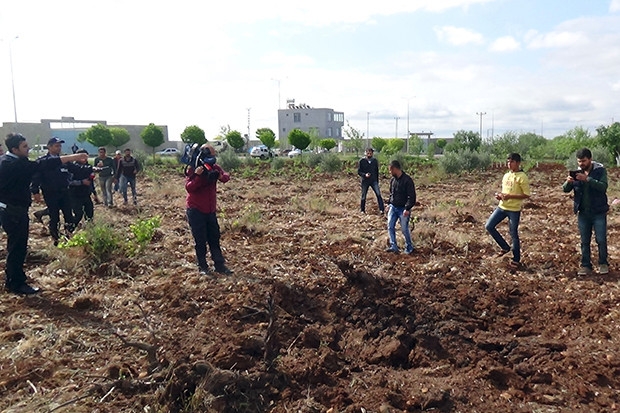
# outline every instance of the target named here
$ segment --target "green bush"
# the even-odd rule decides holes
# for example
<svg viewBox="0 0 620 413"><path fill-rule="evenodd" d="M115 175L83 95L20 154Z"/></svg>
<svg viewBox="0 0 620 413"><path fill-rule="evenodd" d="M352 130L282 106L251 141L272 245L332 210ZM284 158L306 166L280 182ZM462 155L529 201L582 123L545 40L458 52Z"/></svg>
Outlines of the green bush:
<svg viewBox="0 0 620 413"><path fill-rule="evenodd" d="M230 171L237 170L241 165L241 161L238 155L233 150L227 149L220 153L217 159L220 166L226 171Z"/></svg>
<svg viewBox="0 0 620 413"><path fill-rule="evenodd" d="M274 170L282 170L286 163L286 161L284 158L280 157L276 157L272 159L271 165L271 169Z"/></svg>
<svg viewBox="0 0 620 413"><path fill-rule="evenodd" d="M105 223L92 223L82 230L74 234L72 238L64 242L60 242L58 245L59 248L81 247L87 256L97 263L101 263L107 261L113 253L122 248L122 240L115 229L111 226Z"/></svg>
<svg viewBox="0 0 620 413"><path fill-rule="evenodd" d="M467 149L456 152L448 152L440 159L439 164L446 173L451 174L459 174L465 171L483 170L487 168L492 164L490 154L486 153L480 153Z"/></svg>
<svg viewBox="0 0 620 413"><path fill-rule="evenodd" d="M306 163L309 167L314 168L318 166L322 161L323 157L323 154L313 152L308 155L306 159Z"/></svg>
<svg viewBox="0 0 620 413"><path fill-rule="evenodd" d="M257 165L257 161L254 157L248 156L244 159L244 163L246 167L252 168L256 166Z"/></svg>
<svg viewBox="0 0 620 413"><path fill-rule="evenodd" d="M137 244L138 248L131 248L136 250L136 252L143 249L150 243L152 239L156 229L160 227L161 223L161 218L158 216L147 219L140 219L135 223L130 225L130 229L134 235L134 239Z"/></svg>
<svg viewBox="0 0 620 413"><path fill-rule="evenodd" d="M342 162L337 154L332 153L323 154L319 167L322 172L332 173L340 171L342 167Z"/></svg>

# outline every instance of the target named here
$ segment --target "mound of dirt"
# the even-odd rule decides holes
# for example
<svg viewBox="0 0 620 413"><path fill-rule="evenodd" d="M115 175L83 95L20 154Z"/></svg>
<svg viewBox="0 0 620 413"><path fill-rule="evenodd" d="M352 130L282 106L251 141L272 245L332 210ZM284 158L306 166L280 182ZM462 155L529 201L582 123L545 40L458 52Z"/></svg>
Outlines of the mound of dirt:
<svg viewBox="0 0 620 413"><path fill-rule="evenodd" d="M106 262L94 265L79 248L55 249L43 224L31 223L31 252L27 261L29 278L44 290L39 296L24 297L2 294L0 335L0 410L7 412L315 412L514 412L615 411L620 405L620 348L620 293L617 265L620 224L618 208L609 214L608 234L611 269L608 275L575 276L580 259L578 230L570 196L561 191L565 168L540 164L528 172L534 194L521 215L522 269L517 272L508 266L509 256L497 258L497 249L483 227L496 204L493 193L499 189L503 170L434 181L422 171L415 174L420 204L414 210L414 255L385 254L386 224L371 193L365 215L358 213L359 183L354 172L332 175L296 170L290 165L275 172L262 164L233 174L230 182L219 185L219 218L224 252L233 276L199 275L195 264L193 242L185 219L183 177L178 167L138 178L139 206L96 207L96 220L130 239L130 223L160 215L162 223L150 244L137 255L115 254ZM610 169L610 198L618 197L620 172ZM6 236L0 238L0 270L4 270ZM382 176L381 189L387 195L388 179ZM503 222L498 229L507 236L507 225Z"/></svg>

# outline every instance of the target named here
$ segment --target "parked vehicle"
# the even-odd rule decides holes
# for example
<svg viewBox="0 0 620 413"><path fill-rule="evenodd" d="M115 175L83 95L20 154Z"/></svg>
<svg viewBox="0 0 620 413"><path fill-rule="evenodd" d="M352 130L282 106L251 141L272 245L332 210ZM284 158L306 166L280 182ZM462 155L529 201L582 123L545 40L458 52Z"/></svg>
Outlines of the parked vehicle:
<svg viewBox="0 0 620 413"><path fill-rule="evenodd" d="M180 151L176 148L165 148L164 150L156 152L156 155L165 156L175 156L178 154L180 154Z"/></svg>
<svg viewBox="0 0 620 413"><path fill-rule="evenodd" d="M302 151L298 149L294 149L287 153L289 158L293 158L301 155L302 153Z"/></svg>
<svg viewBox="0 0 620 413"><path fill-rule="evenodd" d="M250 154L251 157L257 157L261 159L268 159L273 157L273 153L265 146L256 146L251 149Z"/></svg>

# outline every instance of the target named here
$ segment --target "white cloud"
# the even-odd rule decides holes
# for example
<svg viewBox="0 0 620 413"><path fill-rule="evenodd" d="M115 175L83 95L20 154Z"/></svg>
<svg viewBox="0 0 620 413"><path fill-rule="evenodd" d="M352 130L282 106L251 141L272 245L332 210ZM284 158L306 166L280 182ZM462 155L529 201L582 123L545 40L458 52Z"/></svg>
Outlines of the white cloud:
<svg viewBox="0 0 620 413"><path fill-rule="evenodd" d="M459 46L471 43L479 44L483 42L483 37L481 34L465 28L460 28L452 26L435 27L434 29L435 33L440 41L444 41L450 44Z"/></svg>
<svg viewBox="0 0 620 413"><path fill-rule="evenodd" d="M521 46L519 42L511 36L505 36L497 39L490 45L490 50L496 52L503 52L519 50Z"/></svg>
<svg viewBox="0 0 620 413"><path fill-rule="evenodd" d="M611 0L610 6L609 9L610 13L620 12L620 0Z"/></svg>
<svg viewBox="0 0 620 413"><path fill-rule="evenodd" d="M586 40L586 36L580 31L555 31L544 34L541 34L533 30L526 34L525 39L527 43L527 47L531 49L543 49L556 48L573 47L579 44L583 44Z"/></svg>

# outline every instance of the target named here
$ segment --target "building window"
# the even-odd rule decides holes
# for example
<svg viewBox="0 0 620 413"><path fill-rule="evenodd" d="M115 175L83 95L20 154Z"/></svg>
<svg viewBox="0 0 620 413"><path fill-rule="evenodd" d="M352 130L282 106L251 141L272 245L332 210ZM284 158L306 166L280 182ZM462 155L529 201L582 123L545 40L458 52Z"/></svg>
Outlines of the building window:
<svg viewBox="0 0 620 413"><path fill-rule="evenodd" d="M330 122L332 121L332 115L334 115L330 112L328 112L327 115L327 121Z"/></svg>
<svg viewBox="0 0 620 413"><path fill-rule="evenodd" d="M327 135L328 137L332 137L332 129L333 128L329 127L327 129Z"/></svg>
<svg viewBox="0 0 620 413"><path fill-rule="evenodd" d="M296 123L300 123L301 121L301 113L294 113L294 122Z"/></svg>
<svg viewBox="0 0 620 413"><path fill-rule="evenodd" d="M344 114L342 113L334 113L334 121L339 122L343 122L344 120Z"/></svg>

